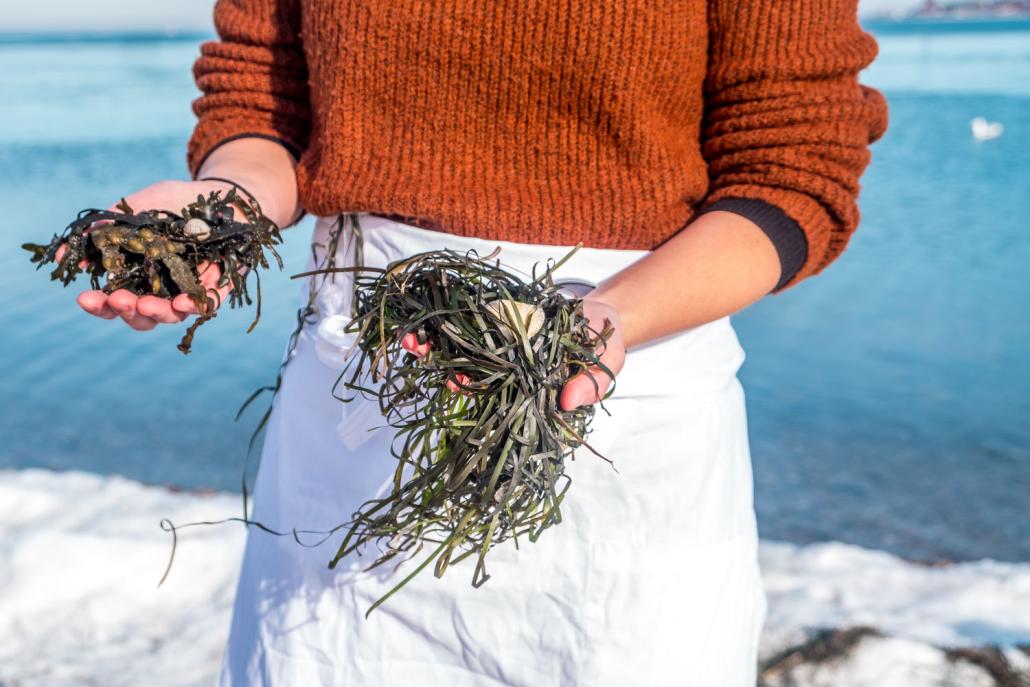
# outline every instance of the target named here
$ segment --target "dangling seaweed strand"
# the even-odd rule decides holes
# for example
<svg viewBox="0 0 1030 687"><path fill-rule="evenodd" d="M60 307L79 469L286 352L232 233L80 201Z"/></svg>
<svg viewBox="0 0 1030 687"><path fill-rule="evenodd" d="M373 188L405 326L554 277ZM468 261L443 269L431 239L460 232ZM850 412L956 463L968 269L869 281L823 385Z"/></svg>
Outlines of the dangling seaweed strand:
<svg viewBox="0 0 1030 687"><path fill-rule="evenodd" d="M255 527L272 536L292 536L299 545L312 548L318 547L334 534L348 525L341 525L325 530L292 529L288 531L279 531L250 518L248 475L249 466L254 451L271 415L275 400L281 387L285 371L294 357L300 336L305 326L316 323L318 319L317 296L326 279L334 279L336 275L324 276L316 283L315 277L310 280L307 301L297 310L295 327L288 340L286 351L272 384L258 388L242 403L234 418L238 422L246 411L258 398L267 393L270 398L249 439L241 472L242 516L209 521L195 521L177 525L167 518L160 520L160 527L171 534L172 541L166 568L158 583L159 588L168 577L175 559L178 542L178 531L189 527L218 525L233 522ZM359 264L363 256L363 242L357 215L341 215L329 230L326 244L312 246L312 263L322 270L335 265L341 237L345 224L345 218L349 220L352 228L351 240L354 260ZM313 543L305 543L300 539L301 534L322 535L321 539ZM325 249L323 255L319 256L319 248Z"/></svg>

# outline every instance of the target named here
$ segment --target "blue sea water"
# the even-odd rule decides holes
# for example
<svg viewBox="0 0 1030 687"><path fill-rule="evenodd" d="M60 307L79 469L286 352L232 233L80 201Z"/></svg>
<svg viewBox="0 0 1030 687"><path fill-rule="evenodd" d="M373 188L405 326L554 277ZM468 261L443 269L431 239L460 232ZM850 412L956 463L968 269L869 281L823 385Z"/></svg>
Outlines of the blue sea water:
<svg viewBox="0 0 1030 687"><path fill-rule="evenodd" d="M756 306L734 319L749 357L741 374L748 396L760 526L763 536L799 542L838 540L889 550L911 558L1030 560L1030 119L1030 28L1014 24L971 30L882 30L880 58L863 78L886 92L891 105L891 130L876 147L862 195L864 222L844 257L822 275ZM263 321L250 336L243 333L252 312L227 312L200 331L194 353L185 358L173 348L180 334L170 327L144 336L80 314L73 296L33 271L19 245L59 230L80 207L108 205L123 193L159 179L184 176L184 141L192 125L190 68L199 40L107 36L102 41L35 38L0 38L0 224L7 248L0 257L0 467L76 468L193 488L238 489L244 448L255 418L232 422L239 401L273 376L293 320L298 288L287 276L302 269L311 224L290 230L284 250L288 270L266 279ZM976 115L1005 123L1004 137L981 144L971 140L969 122Z"/></svg>

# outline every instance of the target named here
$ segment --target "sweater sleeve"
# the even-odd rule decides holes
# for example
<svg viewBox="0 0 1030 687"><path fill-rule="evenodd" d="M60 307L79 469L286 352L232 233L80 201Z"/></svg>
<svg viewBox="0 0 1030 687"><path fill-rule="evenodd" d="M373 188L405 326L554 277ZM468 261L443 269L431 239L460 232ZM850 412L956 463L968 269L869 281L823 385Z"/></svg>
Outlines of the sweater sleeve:
<svg viewBox="0 0 1030 687"><path fill-rule="evenodd" d="M213 11L218 40L204 43L194 67L194 76L201 95L192 105L198 120L189 143L187 157L191 173L195 176L204 161L216 147L230 140L250 136L268 138L280 142L296 157L306 148L310 125L310 112L306 64L300 34L300 0L218 0Z"/></svg>
<svg viewBox="0 0 1030 687"><path fill-rule="evenodd" d="M886 102L878 92L858 83L857 74L876 57L877 44L857 23L857 0L709 0L709 62L705 85L705 115L701 147L709 168L710 190L701 208L735 210L755 221L774 241L785 269L789 263L799 264L794 274L784 274L778 289L792 285L822 270L842 252L859 221L857 202L859 178L870 160L868 146L884 134L887 122Z"/></svg>

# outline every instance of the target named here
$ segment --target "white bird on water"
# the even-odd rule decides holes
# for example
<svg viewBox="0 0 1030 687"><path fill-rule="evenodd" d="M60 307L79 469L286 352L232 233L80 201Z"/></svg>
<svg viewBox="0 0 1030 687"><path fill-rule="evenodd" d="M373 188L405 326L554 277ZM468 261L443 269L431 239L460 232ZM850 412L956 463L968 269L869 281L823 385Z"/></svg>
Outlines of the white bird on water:
<svg viewBox="0 0 1030 687"><path fill-rule="evenodd" d="M971 120L971 129L974 140L979 141L986 141L999 138L1004 133L1004 127L1002 123L998 122L989 122L985 117L977 117Z"/></svg>

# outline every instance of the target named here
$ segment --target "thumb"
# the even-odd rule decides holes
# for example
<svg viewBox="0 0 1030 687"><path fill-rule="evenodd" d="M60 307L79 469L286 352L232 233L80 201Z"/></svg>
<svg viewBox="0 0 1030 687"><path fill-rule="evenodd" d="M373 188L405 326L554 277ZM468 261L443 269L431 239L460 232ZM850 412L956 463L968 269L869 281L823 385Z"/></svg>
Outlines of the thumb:
<svg viewBox="0 0 1030 687"><path fill-rule="evenodd" d="M419 343L416 333L410 332L403 335L401 339L401 346L407 351L417 357L424 357L430 351L430 343L428 340L424 343Z"/></svg>
<svg viewBox="0 0 1030 687"><path fill-rule="evenodd" d="M592 366L585 371L577 374L568 380L564 386L559 398L559 402L562 410L568 412L584 405L598 404L607 392L613 380L609 374L600 367Z"/></svg>
<svg viewBox="0 0 1030 687"><path fill-rule="evenodd" d="M607 339L598 338L597 351L599 365L590 365L587 369L576 374L565 383L559 398L559 403L562 410L568 412L584 405L591 405L600 402L608 392L616 375L621 371L625 363L626 353L620 329L621 324L612 329ZM594 316L595 321L603 316L604 326L596 328L601 332L614 321L618 322L615 312L603 312Z"/></svg>

